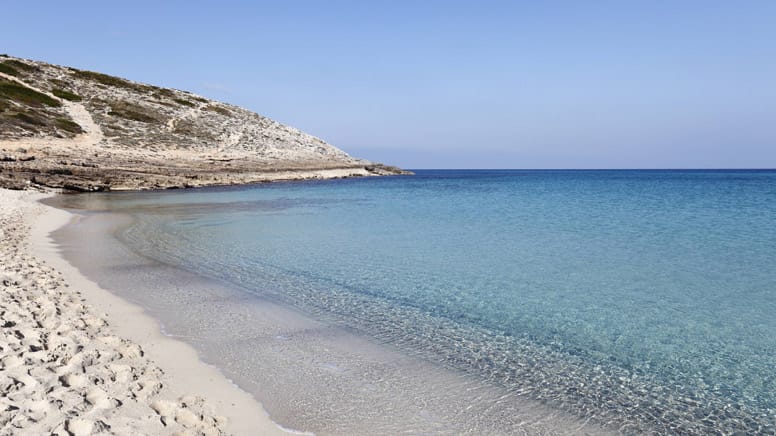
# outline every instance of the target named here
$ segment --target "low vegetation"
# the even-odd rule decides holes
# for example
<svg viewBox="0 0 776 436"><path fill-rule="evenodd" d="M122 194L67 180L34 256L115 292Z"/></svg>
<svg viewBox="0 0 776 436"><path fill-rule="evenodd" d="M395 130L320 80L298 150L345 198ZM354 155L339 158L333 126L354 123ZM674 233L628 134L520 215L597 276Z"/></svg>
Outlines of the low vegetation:
<svg viewBox="0 0 776 436"><path fill-rule="evenodd" d="M151 89L151 87L131 82L125 79L100 73L72 68L70 69L74 77L94 81L110 87L122 88L137 91L147 91Z"/></svg>
<svg viewBox="0 0 776 436"><path fill-rule="evenodd" d="M153 96L159 99L173 99L177 96L176 95L172 90L164 88L155 88L154 93L153 91Z"/></svg>
<svg viewBox="0 0 776 436"><path fill-rule="evenodd" d="M0 62L0 72L10 75L15 76L20 76L24 72L30 72L39 71L39 68L33 65L30 65L20 61L12 59L10 59Z"/></svg>
<svg viewBox="0 0 776 436"><path fill-rule="evenodd" d="M0 73L3 73L14 76L18 76L19 75L19 71L9 64L7 62L0 62Z"/></svg>
<svg viewBox="0 0 776 436"><path fill-rule="evenodd" d="M45 126L46 122L45 118L41 117L33 112L18 112L12 117L24 123L37 126Z"/></svg>
<svg viewBox="0 0 776 436"><path fill-rule="evenodd" d="M0 99L5 99L35 107L47 106L52 107L60 107L61 103L49 96L36 91L18 83L0 79Z"/></svg>
<svg viewBox="0 0 776 436"><path fill-rule="evenodd" d="M175 134L182 135L186 137L195 137L202 141L214 141L217 139L211 130L203 130L201 125L196 120L183 118L179 120L175 123L175 127L173 131ZM188 143L182 142L177 145L185 147Z"/></svg>
<svg viewBox="0 0 776 436"><path fill-rule="evenodd" d="M219 114L227 116L231 116L232 115L231 111L230 111L224 107L210 104L212 105L209 105L205 106L201 109L208 111L219 113Z"/></svg>
<svg viewBox="0 0 776 436"><path fill-rule="evenodd" d="M85 133L79 124L71 120L64 118L57 118L55 122L56 127L68 132L76 134Z"/></svg>
<svg viewBox="0 0 776 436"><path fill-rule="evenodd" d="M33 72L40 71L39 67L32 65L14 59L10 59L3 62L6 64L18 70L29 72Z"/></svg>
<svg viewBox="0 0 776 436"><path fill-rule="evenodd" d="M76 94L64 89L58 88L53 88L51 92L54 95L60 98L71 101L77 102L82 100L82 97Z"/></svg>
<svg viewBox="0 0 776 436"><path fill-rule="evenodd" d="M64 88L62 89L69 87L70 85L67 81L59 79L51 78L53 79L49 79L49 83L56 86L57 87Z"/></svg>
<svg viewBox="0 0 776 436"><path fill-rule="evenodd" d="M108 113L108 115L115 116L130 120L147 123L155 123L160 121L155 114L141 106L126 102L111 103L111 109Z"/></svg>
<svg viewBox="0 0 776 436"><path fill-rule="evenodd" d="M174 101L179 104L182 105L190 107L194 107L197 105L196 104L188 100L175 98Z"/></svg>

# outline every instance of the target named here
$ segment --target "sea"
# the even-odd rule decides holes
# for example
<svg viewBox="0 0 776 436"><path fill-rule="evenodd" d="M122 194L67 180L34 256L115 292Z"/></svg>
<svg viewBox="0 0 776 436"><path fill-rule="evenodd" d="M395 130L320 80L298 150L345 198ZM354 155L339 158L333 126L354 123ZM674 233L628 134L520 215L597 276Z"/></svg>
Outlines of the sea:
<svg viewBox="0 0 776 436"><path fill-rule="evenodd" d="M261 401L271 417L288 429L325 434L776 434L776 170L416 170L414 176L374 177L129 193L100 193L58 197L51 201L80 217L54 235L64 255L85 274L118 295L137 304L162 323L165 333L193 344L203 358Z"/></svg>

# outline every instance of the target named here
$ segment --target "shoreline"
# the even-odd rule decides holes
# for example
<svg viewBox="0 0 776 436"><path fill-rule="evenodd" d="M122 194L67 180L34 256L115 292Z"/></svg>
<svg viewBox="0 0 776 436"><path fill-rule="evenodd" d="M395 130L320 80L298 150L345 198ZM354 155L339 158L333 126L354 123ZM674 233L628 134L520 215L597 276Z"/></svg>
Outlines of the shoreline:
<svg viewBox="0 0 776 436"><path fill-rule="evenodd" d="M105 325L98 333L120 341L123 349L134 348L135 352L117 353L121 361L127 354L142 360L128 362L133 379L151 372L150 379L138 384L155 383L153 391L146 397L132 393L133 398L119 399L120 392L111 392L111 382L101 378L97 388L103 395L102 401L88 398L97 390L86 392L86 405L64 404L80 410L74 422L72 409L58 417L51 409L47 409L45 423L53 427L33 427L39 430L51 431L62 426L73 434L88 434L97 426L106 426L115 432L122 433L120 421L134 421L126 430L127 434L137 431L154 433L179 431L194 430L201 434L278 434L305 434L283 428L272 420L258 401L223 375L219 369L203 362L194 348L184 342L164 335L160 324L141 308L109 292L84 276L61 255L49 234L70 222L76 215L44 204L39 201L56 194L32 193L28 191L10 191L2 189L0 193L4 201L3 218L13 213L21 215L20 228L10 230L28 233L15 236L33 259L16 272L23 274L38 258L43 265L53 267L52 273L60 275L69 298L82 300L91 323ZM3 367L8 370L8 347L3 347ZM41 386L58 381L38 380L27 384ZM98 350L97 355L111 355L113 350ZM68 368L64 368L59 378L68 377ZM107 367L120 367L119 363L105 362ZM86 345L103 345L93 338ZM48 390L41 401L51 400ZM111 402L119 405L113 410L107 405ZM10 423L19 417L8 414ZM62 389L75 389L73 384ZM51 284L43 280L43 288ZM51 333L43 329L41 336ZM117 386L119 391L127 386ZM149 366L138 367L132 364Z"/></svg>
<svg viewBox="0 0 776 436"><path fill-rule="evenodd" d="M255 200L267 213L262 229L283 231L289 220L274 210L294 193L281 191L266 195L236 195L228 198L220 193L137 193L124 198L110 194L50 197L43 203L77 216L62 231L50 233L60 255L83 275L111 294L144 309L168 335L190 344L199 354L199 359L212 365L265 406L277 422L292 428L304 428L319 434L365 434L360 424L379 424L371 434L398 434L397 425L416 431L430 424L449 429L457 422L472 423L472 417L495 424L524 426L534 421L509 422L525 412L549 426L551 434L583 431L574 425L591 423L585 430L597 435L597 424L612 430L645 431L650 428L686 428L689 433L702 433L702 428L770 428L770 422L757 403L740 402L731 410L716 393L696 389L671 373L617 373L617 364L588 371L574 355L539 355L536 360L544 385L528 372L514 379L528 387L539 386L551 393L582 380L591 390L568 398L572 400L599 399L598 392L608 395L607 404L624 404L631 399L653 399L654 414L645 418L636 415L645 409L617 410L602 416L593 402L573 404L592 405L591 414L581 416L572 409L532 401L520 402L521 395L495 398L474 377L455 385L444 375L466 375L459 366L425 365L423 356L384 340L387 336L365 334L350 322L354 319L376 320L377 316L346 317L344 324L313 309L292 305L302 315L292 320L275 303L274 295L287 295L299 289L285 274L254 274L249 282L224 278L211 268L243 264L225 254L237 244L223 233L210 233L234 213L246 210L243 201ZM197 236L216 236L226 244L209 246L204 251L183 241L197 242ZM204 231L199 233L175 232L164 226L167 218ZM717 421L691 421L683 418L723 410L727 413ZM535 347L507 350L517 356L534 356ZM704 398L693 403L672 401L687 392L688 398ZM422 330L439 337L440 330L433 325ZM565 420L561 409L585 421ZM350 300L338 307L366 307ZM122 216L135 220L132 226L124 227ZM453 395L435 395L440 385ZM227 282L224 289L210 284L214 280ZM379 402L386 397L392 401L389 409ZM535 405L548 406L553 410L534 410ZM326 223L326 216L306 214ZM357 413L363 411L384 411L378 415ZM278 204L259 201L279 197ZM69 207L67 199L84 199ZM0 262L0 283L6 261ZM502 350L498 347L482 346L478 349ZM399 321L407 320L407 312L401 312ZM310 248L297 241L292 247ZM565 378L547 378L542 374L558 375ZM5 193L0 190L0 199L5 206ZM408 326L429 324L408 321ZM0 232L8 232L5 219ZM408 394L414 402L399 399ZM353 339L367 339L355 346ZM8 366L3 357L0 368ZM233 229L230 235L243 235ZM125 256L129 250L138 256ZM466 356L458 350L456 357Z"/></svg>
<svg viewBox="0 0 776 436"><path fill-rule="evenodd" d="M394 434L408 432L435 434L452 434L476 431L482 434L508 434L517 430L533 434L572 434L583 429L592 434L607 434L607 430L565 412L513 394L472 374L429 360L415 352L388 344L320 313L312 313L275 298L271 294L259 295L239 284L157 259L119 239L126 210L98 207L91 213L88 205L68 202L54 206L69 208L81 219L53 235L65 257L87 277L111 292L140 307L164 325L165 332L190 344L199 352L200 359L219 368L221 372L259 401L279 424L292 428L302 428L318 434ZM159 195L187 195L181 191L155 194L135 193L125 199L155 197ZM112 194L95 194L95 199Z"/></svg>

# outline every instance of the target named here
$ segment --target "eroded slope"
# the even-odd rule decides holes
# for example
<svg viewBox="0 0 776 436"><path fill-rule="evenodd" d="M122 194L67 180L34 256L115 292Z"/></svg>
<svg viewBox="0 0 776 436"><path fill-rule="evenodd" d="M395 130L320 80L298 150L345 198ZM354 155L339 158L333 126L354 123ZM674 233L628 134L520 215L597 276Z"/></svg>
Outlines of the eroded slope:
<svg viewBox="0 0 776 436"><path fill-rule="evenodd" d="M98 73L5 56L0 57L0 186L20 188L34 184L80 190L163 188L245 183L284 179L344 177L368 175L399 174L401 170L355 158L320 139L242 108L210 100L188 92L152 86Z"/></svg>

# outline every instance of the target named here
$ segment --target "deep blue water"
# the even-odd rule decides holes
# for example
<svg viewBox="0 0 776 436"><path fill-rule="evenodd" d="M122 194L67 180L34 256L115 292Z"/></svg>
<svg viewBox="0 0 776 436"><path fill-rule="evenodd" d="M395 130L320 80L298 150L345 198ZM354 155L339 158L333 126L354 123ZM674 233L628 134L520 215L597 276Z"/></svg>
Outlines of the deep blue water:
<svg viewBox="0 0 776 436"><path fill-rule="evenodd" d="M641 431L705 433L712 431L773 433L776 402L776 171L615 171L421 170L414 176L276 184L170 192L98 196L112 209L129 210L138 220L120 235L129 245L151 257L230 282L447 367L471 373L490 382L573 413Z"/></svg>

